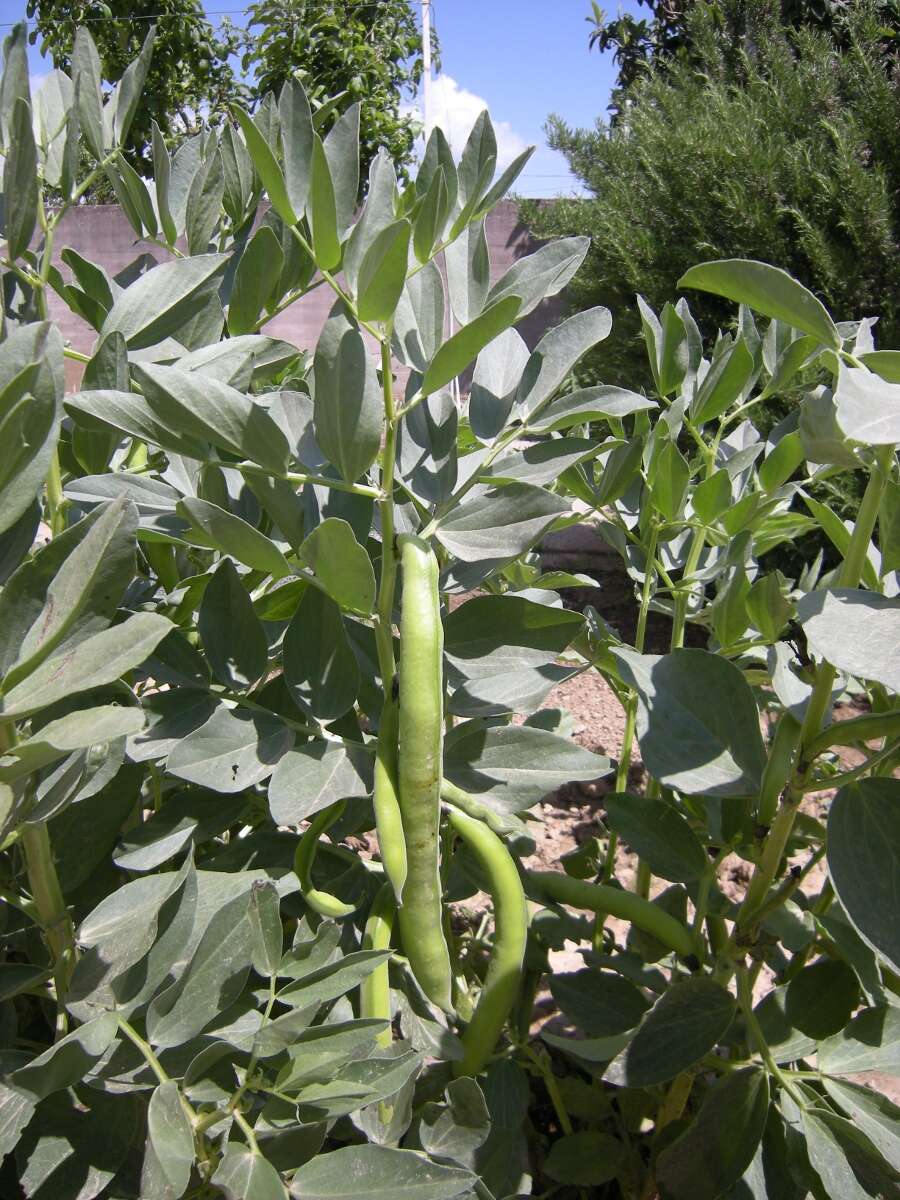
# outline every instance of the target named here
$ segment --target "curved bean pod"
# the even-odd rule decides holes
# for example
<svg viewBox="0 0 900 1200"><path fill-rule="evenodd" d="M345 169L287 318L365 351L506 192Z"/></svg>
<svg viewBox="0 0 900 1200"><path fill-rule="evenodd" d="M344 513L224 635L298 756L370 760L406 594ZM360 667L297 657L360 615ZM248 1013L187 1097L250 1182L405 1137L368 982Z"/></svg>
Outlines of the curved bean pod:
<svg viewBox="0 0 900 1200"><path fill-rule="evenodd" d="M366 977L361 984L360 1014L361 1018L377 1018L387 1020L389 1027L377 1035L376 1040L379 1045L385 1047L390 1046L393 1040L390 1022L392 1018L388 962L385 961ZM365 927L362 942L362 950L382 950L390 947L395 911L393 889L391 883L386 881L379 889L373 901Z"/></svg>
<svg viewBox="0 0 900 1200"><path fill-rule="evenodd" d="M523 887L516 865L502 841L488 826L457 809L449 813L450 826L468 843L488 877L494 908L495 931L493 952L483 987L471 1020L462 1036L464 1057L453 1065L454 1075L473 1075L478 1073L489 1061L520 990L528 927L528 914Z"/></svg>
<svg viewBox="0 0 900 1200"><path fill-rule="evenodd" d="M756 815L759 825L770 826L775 817L782 791L791 779L795 757L799 746L801 726L790 712L784 711L778 722L763 775Z"/></svg>
<svg viewBox="0 0 900 1200"><path fill-rule="evenodd" d="M397 784L398 754L399 708L397 703L390 695L385 701L380 722L376 752L373 800L379 849L384 871L393 888L397 903L400 904L407 875L407 856Z"/></svg>
<svg viewBox="0 0 900 1200"><path fill-rule="evenodd" d="M429 999L447 1012L452 1011L450 959L442 925L442 904L439 865L440 789L442 774L443 728L443 641L438 584L438 564L429 544L416 536L404 535L398 538L403 576L403 591L400 630L400 687L398 773L399 797L408 866L402 904L397 913L404 951L416 980Z"/></svg>
<svg viewBox="0 0 900 1200"><path fill-rule="evenodd" d="M307 829L303 834L295 852L294 869L300 882L303 899L316 913L328 918L337 919L347 916L355 911L356 906L347 904L332 894L316 888L312 882L312 872L320 836L337 821L344 811L346 800L342 799L314 815Z"/></svg>
<svg viewBox="0 0 900 1200"><path fill-rule="evenodd" d="M690 931L658 906L636 894L603 884L594 884L554 871L528 871L527 878L539 897L594 912L601 912L627 921L655 937L685 959L695 958L695 948Z"/></svg>

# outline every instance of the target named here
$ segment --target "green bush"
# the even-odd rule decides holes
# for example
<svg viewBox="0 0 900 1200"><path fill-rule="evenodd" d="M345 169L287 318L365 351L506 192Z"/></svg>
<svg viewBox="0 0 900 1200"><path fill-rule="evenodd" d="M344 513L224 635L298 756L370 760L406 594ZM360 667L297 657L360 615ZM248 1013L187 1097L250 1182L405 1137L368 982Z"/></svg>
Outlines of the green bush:
<svg viewBox="0 0 900 1200"><path fill-rule="evenodd" d="M684 286L741 304L739 330L705 358L688 306L640 309L653 380L650 396L610 384L567 391L569 375L613 328L606 307L575 314L527 349L515 324L573 276L589 248L583 238L547 244L491 284L483 223L528 156L494 180L497 142L483 113L457 164L435 131L414 182L401 190L388 157L377 155L359 212L357 110L350 108L323 140L301 85L170 156L157 139L152 185L129 169L121 151L142 87L142 59L103 108L90 35L77 33L74 78L57 76L31 101L21 26L7 42L0 105L4 168L0 446L0 1192L18 1200L296 1200L581 1197L887 1196L896 1193L898 1110L855 1076L896 1069L899 1030L900 610L900 351L869 351L864 322L842 328L797 280L760 262L730 259L689 270ZM532 550L547 531L589 520L621 554L639 596L636 641L626 646L596 610L566 610L559 594L585 578L541 571ZM56 267L60 220L102 171L111 174L135 231L170 251L160 264L142 255L128 284L62 248L70 281ZM566 782L606 777L612 782L597 837L563 855L563 871L528 868L541 798ZM596 669L624 708L625 734L617 763L576 744L566 713L539 707L556 683ZM269 317L315 287L328 288L335 305L312 353L261 332ZM817 526L834 542L837 566L790 581L760 565L767 551ZM746 417L805 368L826 377L763 441ZM862 472L866 490L851 528L809 494L813 480ZM51 289L97 330L90 355L73 351L47 316ZM670 653L644 653L650 608L670 616ZM832 698L846 687L864 696L867 712L832 723ZM463 423L447 386L474 363L473 387ZM640 857L633 889L616 879L618 839ZM547 982L561 1022L535 1025L535 998ZM635 737L649 778L643 795L628 791ZM583 968L554 972L550 953L571 942ZM83 363L82 389L64 396L65 358ZM705 631L709 649L683 647L689 621ZM822 821L803 799L835 793ZM491 903L476 920L466 904L482 890ZM736 855L748 883L726 890ZM612 430L602 441L579 431L601 421ZM46 186L64 195L59 211L44 206Z"/></svg>

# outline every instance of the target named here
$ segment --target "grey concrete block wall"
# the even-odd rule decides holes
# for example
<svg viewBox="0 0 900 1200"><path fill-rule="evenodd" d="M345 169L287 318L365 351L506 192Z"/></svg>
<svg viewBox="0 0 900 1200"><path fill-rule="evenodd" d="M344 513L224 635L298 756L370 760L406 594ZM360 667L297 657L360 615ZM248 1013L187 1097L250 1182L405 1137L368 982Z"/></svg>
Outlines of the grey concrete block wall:
<svg viewBox="0 0 900 1200"><path fill-rule="evenodd" d="M161 262L170 257L165 249L137 238L119 206L93 206L85 205L69 211L60 223L54 246L54 260L65 278L71 278L71 273L60 258L61 251L68 246L85 258L104 267L114 277L142 254ZM516 202L502 201L488 217L486 227L493 280L503 274L514 261L535 249L537 244L519 219ZM265 329L301 348L313 348L334 298L326 287L316 289L269 323ZM58 296L50 293L50 318L58 323L66 340L77 350L90 354L96 338L95 331L72 312ZM520 323L519 330L532 347L546 329L559 321L564 311L563 301L557 297L541 305ZM67 381L70 389L76 387L80 376L78 365L70 360L67 364Z"/></svg>

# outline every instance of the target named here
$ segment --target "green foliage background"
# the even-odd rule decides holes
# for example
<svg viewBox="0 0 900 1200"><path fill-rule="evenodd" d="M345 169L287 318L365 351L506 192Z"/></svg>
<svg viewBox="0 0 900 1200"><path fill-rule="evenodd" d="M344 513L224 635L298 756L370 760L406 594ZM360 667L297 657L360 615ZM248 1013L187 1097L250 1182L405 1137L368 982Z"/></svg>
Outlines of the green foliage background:
<svg viewBox="0 0 900 1200"><path fill-rule="evenodd" d="M620 336L592 364L609 383L646 374L634 301L635 292L657 306L674 293L678 277L694 262L734 255L780 264L814 290L839 317L878 316L876 339L887 345L896 337L900 315L897 244L900 221L900 104L896 49L878 5L858 1L844 6L839 40L829 29L787 23L776 0L763 0L753 5L698 3L682 15L682 49L647 61L621 96L619 119L599 119L594 129L575 129L557 115L548 120L549 139L591 194L590 200L562 200L550 206L522 205L526 218L539 236L582 233L592 236L592 251L569 291L574 307L606 303L614 312ZM691 304L705 334L729 320L728 309L713 297L701 297ZM736 8L745 14L740 27L722 18Z"/></svg>

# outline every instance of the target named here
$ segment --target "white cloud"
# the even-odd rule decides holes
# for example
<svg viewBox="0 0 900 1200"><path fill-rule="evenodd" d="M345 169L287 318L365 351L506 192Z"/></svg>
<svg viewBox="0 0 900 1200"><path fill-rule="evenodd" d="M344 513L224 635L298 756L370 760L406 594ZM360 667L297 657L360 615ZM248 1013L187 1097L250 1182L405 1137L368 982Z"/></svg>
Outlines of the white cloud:
<svg viewBox="0 0 900 1200"><path fill-rule="evenodd" d="M459 85L454 78L442 73L431 82L431 123L440 126L446 137L455 156L459 156L479 112L489 107L488 103L481 97ZM527 142L514 130L509 122L496 120L492 117L498 148L498 168L504 168L527 147ZM417 104L404 106L405 111L414 113L419 121L423 121L422 97L420 92Z"/></svg>

